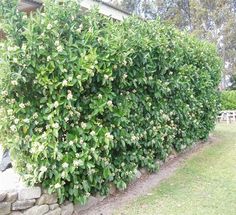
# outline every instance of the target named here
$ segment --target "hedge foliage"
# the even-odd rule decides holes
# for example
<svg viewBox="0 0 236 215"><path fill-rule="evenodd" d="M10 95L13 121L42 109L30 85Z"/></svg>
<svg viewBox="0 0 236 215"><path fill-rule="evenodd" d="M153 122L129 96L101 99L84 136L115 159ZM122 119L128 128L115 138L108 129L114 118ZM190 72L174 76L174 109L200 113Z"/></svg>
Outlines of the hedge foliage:
<svg viewBox="0 0 236 215"><path fill-rule="evenodd" d="M29 17L17 11L10 1L3 0L1 4L1 13L5 18L2 22L8 37L4 47L6 51L5 59L9 64L9 70L5 76L2 94L2 101L9 119L8 129L12 131L12 136L6 144L11 150L17 169L29 184L41 183L52 192L56 191L61 201L65 199L84 203L90 194L99 193L103 195L107 194L111 181L120 189L124 189L133 177L137 168L145 167L151 170L156 170L155 159L163 160L174 150L180 151L196 141L206 138L213 127L218 109L218 93L217 88L220 78L221 62L213 45L198 40L169 26L165 26L158 21L145 21L132 17L121 23L100 15L96 12L82 13L75 1L65 1L61 4L46 1L44 11L35 13Z"/></svg>
<svg viewBox="0 0 236 215"><path fill-rule="evenodd" d="M221 98L222 110L236 110L236 90L232 90L230 91L223 91L221 95Z"/></svg>

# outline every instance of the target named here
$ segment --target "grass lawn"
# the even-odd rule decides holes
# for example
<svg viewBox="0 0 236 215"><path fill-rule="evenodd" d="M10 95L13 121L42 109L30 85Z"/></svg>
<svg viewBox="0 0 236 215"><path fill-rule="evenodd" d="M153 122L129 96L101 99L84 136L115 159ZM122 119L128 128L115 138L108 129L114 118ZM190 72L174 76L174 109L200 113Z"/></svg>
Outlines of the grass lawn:
<svg viewBox="0 0 236 215"><path fill-rule="evenodd" d="M131 215L133 214L138 215L236 215L236 123L228 125L224 124L219 124L217 125L214 133L217 138L214 143L205 147L199 152L194 155L181 166L172 177L162 183L156 188L152 190L149 194L135 200L124 208L119 210L114 214Z"/></svg>

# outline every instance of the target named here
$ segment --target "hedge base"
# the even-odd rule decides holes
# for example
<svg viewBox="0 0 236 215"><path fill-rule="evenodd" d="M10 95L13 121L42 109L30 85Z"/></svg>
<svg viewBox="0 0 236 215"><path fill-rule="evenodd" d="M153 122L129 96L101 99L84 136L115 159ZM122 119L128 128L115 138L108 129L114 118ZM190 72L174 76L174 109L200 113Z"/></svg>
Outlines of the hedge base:
<svg viewBox="0 0 236 215"><path fill-rule="evenodd" d="M44 214L47 215L79 215L83 211L85 211L93 207L104 200L106 197L98 195L96 196L90 196L86 204L85 205L75 204L67 201L62 204L59 203L56 194L50 194L39 186L33 187L29 187L23 186L20 181L19 184L15 184L16 186L6 190L0 187L0 215L5 215L9 214L18 215L22 214L31 215L31 214L38 215ZM198 144L194 144L179 154L175 153L171 154L166 160L165 162L158 160L156 162L159 167L163 166L167 162L171 161L180 155L180 154L189 152L203 142L199 142ZM131 183L135 183L143 176L148 174L148 171L143 168L136 172L135 176ZM115 195L117 191L116 187L111 183L109 196ZM2 175L5 173L1 173L0 177L0 181L2 181ZM12 171L12 169L5 171Z"/></svg>

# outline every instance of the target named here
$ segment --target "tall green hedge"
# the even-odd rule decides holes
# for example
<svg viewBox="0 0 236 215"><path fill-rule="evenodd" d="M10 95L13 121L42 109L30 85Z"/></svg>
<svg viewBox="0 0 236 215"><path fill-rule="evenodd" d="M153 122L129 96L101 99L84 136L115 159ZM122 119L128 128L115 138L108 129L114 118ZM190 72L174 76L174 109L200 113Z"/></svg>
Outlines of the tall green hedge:
<svg viewBox="0 0 236 215"><path fill-rule="evenodd" d="M222 106L221 109L224 110L236 110L236 90L232 90L230 91L223 91L221 94L221 102Z"/></svg>
<svg viewBox="0 0 236 215"><path fill-rule="evenodd" d="M102 196L108 192L111 181L120 189L124 189L132 178L137 168L145 167L151 170L156 170L155 159L164 160L174 149L180 151L196 141L206 138L213 127L218 109L218 86L220 77L221 63L214 46L196 39L169 26L165 26L158 21L145 21L132 17L121 23L100 15L96 12L82 13L74 1L65 1L61 5L46 0L44 11L32 15L28 18L23 14L16 11L9 1L3 0L1 4L4 28L8 36L5 44L6 60L9 64L9 71L5 76L2 94L2 102L9 117L8 129L12 131L12 136L6 144L14 158L16 168L26 181L31 184L41 183L52 192L56 191L61 201L65 199L81 202L85 202L89 195L99 192Z"/></svg>

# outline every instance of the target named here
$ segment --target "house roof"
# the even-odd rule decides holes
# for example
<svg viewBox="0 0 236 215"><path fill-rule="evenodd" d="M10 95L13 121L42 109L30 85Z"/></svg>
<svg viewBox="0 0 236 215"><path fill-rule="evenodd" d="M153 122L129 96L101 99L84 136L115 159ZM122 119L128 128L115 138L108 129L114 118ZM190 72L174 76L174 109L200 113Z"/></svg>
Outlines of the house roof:
<svg viewBox="0 0 236 215"><path fill-rule="evenodd" d="M24 11L28 12L34 10L38 8L42 5L42 1L36 0L21 0L19 3L18 8L20 11Z"/></svg>
<svg viewBox="0 0 236 215"><path fill-rule="evenodd" d="M113 18L117 20L122 20L130 15L129 13L119 8L115 7L115 6L100 0L82 0L80 4L81 4L81 8L85 10L88 10L94 7L98 7L100 13ZM43 1L41 0L21 0L19 4L19 10L28 12L36 9L42 6Z"/></svg>

